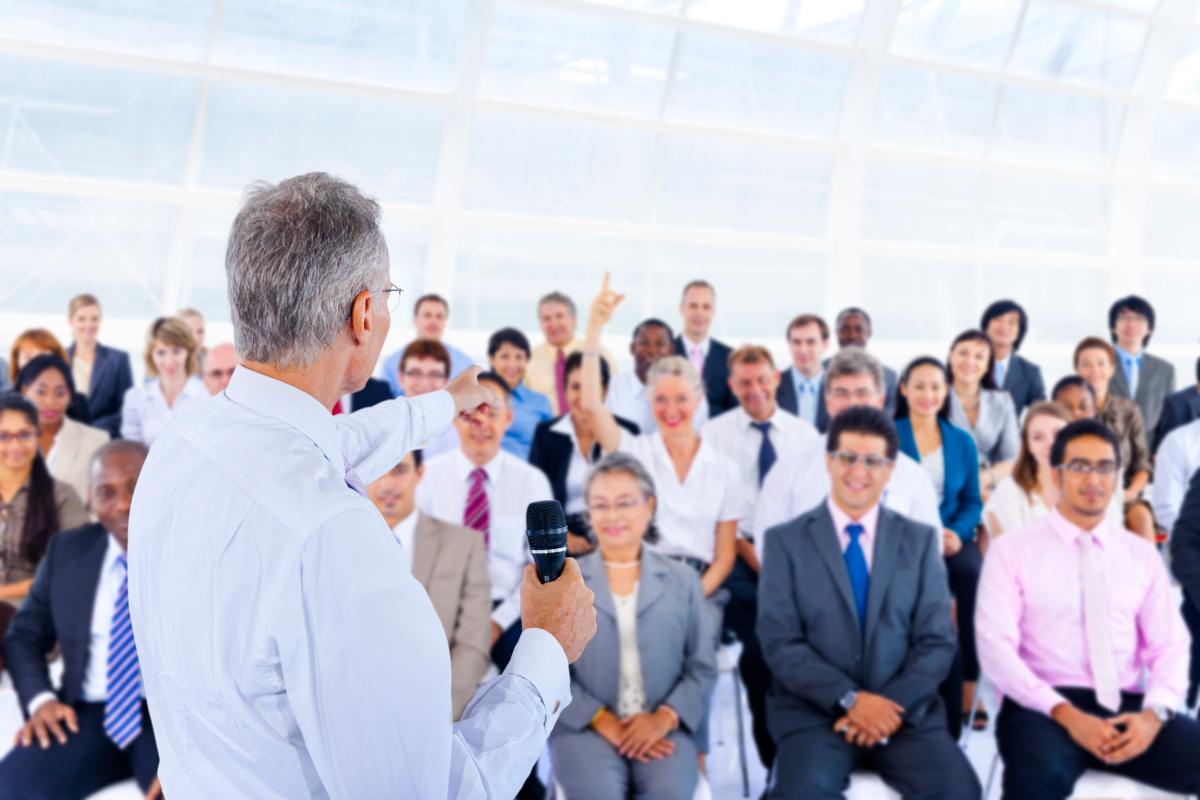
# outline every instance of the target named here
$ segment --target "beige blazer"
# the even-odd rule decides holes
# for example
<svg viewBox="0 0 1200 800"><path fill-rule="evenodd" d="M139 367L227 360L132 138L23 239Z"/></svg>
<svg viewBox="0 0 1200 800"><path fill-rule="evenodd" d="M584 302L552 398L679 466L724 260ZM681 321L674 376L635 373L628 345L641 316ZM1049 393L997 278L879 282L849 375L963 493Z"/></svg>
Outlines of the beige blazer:
<svg viewBox="0 0 1200 800"><path fill-rule="evenodd" d="M63 425L56 438L54 448L54 461L50 470L54 478L71 486L90 513L91 509L88 492L90 483L90 466L92 458L97 451L111 440L106 431L85 425L69 418L64 418Z"/></svg>
<svg viewBox="0 0 1200 800"><path fill-rule="evenodd" d="M420 514L415 531L412 557L412 574L424 587L446 632L451 655L453 719L457 721L474 695L482 677L490 665L491 617L492 609L491 588L482 534L477 531Z"/></svg>

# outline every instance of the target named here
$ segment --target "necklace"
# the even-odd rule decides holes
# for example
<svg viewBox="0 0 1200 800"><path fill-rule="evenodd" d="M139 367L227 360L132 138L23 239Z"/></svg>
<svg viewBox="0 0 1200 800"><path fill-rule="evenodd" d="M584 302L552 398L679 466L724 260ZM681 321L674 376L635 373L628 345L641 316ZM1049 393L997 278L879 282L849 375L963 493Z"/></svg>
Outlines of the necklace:
<svg viewBox="0 0 1200 800"><path fill-rule="evenodd" d="M976 402L970 406L964 405L962 406L963 410L967 412L977 410L979 406L979 402L977 399Z"/></svg>
<svg viewBox="0 0 1200 800"><path fill-rule="evenodd" d="M605 560L604 563L606 567L617 568L622 569L640 567L640 560L629 562L612 562Z"/></svg>

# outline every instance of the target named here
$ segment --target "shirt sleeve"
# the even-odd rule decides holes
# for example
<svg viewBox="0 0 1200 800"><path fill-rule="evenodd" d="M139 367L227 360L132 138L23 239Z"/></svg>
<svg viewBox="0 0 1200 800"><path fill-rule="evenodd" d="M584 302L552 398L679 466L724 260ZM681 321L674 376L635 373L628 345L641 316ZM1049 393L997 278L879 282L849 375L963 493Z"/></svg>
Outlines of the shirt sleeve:
<svg viewBox="0 0 1200 800"><path fill-rule="evenodd" d="M753 531L756 552L761 564L765 551L765 534L768 529L788 520L788 465L779 460L768 473L761 487L754 514Z"/></svg>
<svg viewBox="0 0 1200 800"><path fill-rule="evenodd" d="M444 390L426 394L415 398L397 398L348 414L337 415L335 419L343 455L351 464L364 484L370 484L389 471L411 450L437 438L448 427L455 417L455 404L450 394Z"/></svg>
<svg viewBox="0 0 1200 800"><path fill-rule="evenodd" d="M140 403L136 396L137 387L132 387L125 392L122 407L122 415L120 431L121 438L143 442L142 409Z"/></svg>
<svg viewBox="0 0 1200 800"><path fill-rule="evenodd" d="M1163 561L1155 551L1146 559L1151 576L1151 582L1137 616L1141 660L1147 667L1146 688L1143 701L1144 708L1161 705L1174 709L1182 705L1188 685L1191 640L1171 591L1170 580ZM1138 546L1142 542L1130 542Z"/></svg>
<svg viewBox="0 0 1200 800"><path fill-rule="evenodd" d="M751 518L753 511L750 505L741 473L736 464L732 459L722 455L723 466L723 497L718 522L737 521L740 527L746 526Z"/></svg>
<svg viewBox="0 0 1200 800"><path fill-rule="evenodd" d="M1168 435L1159 449L1156 460L1156 473L1153 486L1153 508L1156 519L1168 532L1172 530L1185 496L1190 478L1187 473L1182 443L1182 436Z"/></svg>

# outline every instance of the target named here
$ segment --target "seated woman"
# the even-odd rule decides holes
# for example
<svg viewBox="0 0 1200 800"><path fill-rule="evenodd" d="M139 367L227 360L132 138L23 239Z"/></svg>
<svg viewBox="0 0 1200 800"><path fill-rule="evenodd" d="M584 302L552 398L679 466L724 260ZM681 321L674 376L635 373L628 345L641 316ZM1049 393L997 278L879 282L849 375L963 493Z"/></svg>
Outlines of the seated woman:
<svg viewBox="0 0 1200 800"><path fill-rule="evenodd" d="M10 380L15 388L21 369L38 355L54 355L65 361L69 361L68 354L56 336L48 330L41 328L25 330L14 340L10 353L11 357L9 362ZM91 418L87 396L78 391L74 391L66 412L68 417L84 424L91 424Z"/></svg>
<svg viewBox="0 0 1200 800"><path fill-rule="evenodd" d="M909 364L900 378L895 417L902 452L917 461L928 473L939 496L944 555L950 587L956 599L959 640L963 656L963 720L982 730L987 726L986 712L978 712L974 719L970 719L970 708L979 674L979 664L975 650L974 619L975 601L982 563L982 555L975 537L982 510L979 488L978 458L972 436L951 424L946 418L948 411L948 378L946 368L933 357L921 357Z"/></svg>
<svg viewBox="0 0 1200 800"><path fill-rule="evenodd" d="M642 546L656 538L651 528L657 505L654 480L639 461L626 453L613 453L602 457L587 477L585 494L592 525L597 533L598 551L578 560L583 579L596 596L597 632L582 656L570 667L572 703L560 715L549 742L557 780L569 800L623 800L628 797L692 799L698 780L697 747L693 734L704 715L717 678L715 653L703 591L694 570Z"/></svg>
<svg viewBox="0 0 1200 800"><path fill-rule="evenodd" d="M985 502L997 482L1010 474L1018 451L1019 436L1015 407L1008 393L998 389L994 381L995 361L992 341L980 330L968 330L957 337L952 344L948 361L948 372L951 383L947 421L971 434L975 442L979 461L979 480L981 496Z"/></svg>
<svg viewBox="0 0 1200 800"><path fill-rule="evenodd" d="M200 378L195 344L188 324L176 317L156 319L148 332L145 359L148 381L130 388L126 393L122 411L121 438L137 440L150 447L158 436L181 410L209 396Z"/></svg>
<svg viewBox="0 0 1200 800"><path fill-rule="evenodd" d="M111 439L106 431L79 423L66 416L66 410L74 394L72 370L66 362L54 355L42 355L34 358L19 372L16 390L32 402L38 411L40 419L39 449L52 476L70 485L88 508L91 460L94 454Z"/></svg>
<svg viewBox="0 0 1200 800"><path fill-rule="evenodd" d="M88 523L89 518L79 497L71 486L52 477L37 447L40 431L38 409L28 400L17 393L0 396L0 599L16 604L26 595L37 567L46 551L50 538L59 531L75 528Z"/></svg>
<svg viewBox="0 0 1200 800"><path fill-rule="evenodd" d="M527 337L516 328L503 328L490 337L488 347L488 359L491 370L503 378L511 391L513 420L502 442L502 448L523 460L527 460L536 428L541 423L554 417L549 398L528 388L523 382L531 351Z"/></svg>
<svg viewBox="0 0 1200 800"><path fill-rule="evenodd" d="M582 355L577 351L566 358L564 369L565 394L567 409L562 417L538 424L529 453L529 463L545 473L556 500L565 508L568 526L568 554L581 555L594 549L594 542L587 519L583 490L584 482L589 466L601 457L602 451L597 440L594 417L582 406ZM600 370L603 393L607 393L610 377L608 363L601 358ZM617 422L634 436L640 433L636 425L618 417Z"/></svg>

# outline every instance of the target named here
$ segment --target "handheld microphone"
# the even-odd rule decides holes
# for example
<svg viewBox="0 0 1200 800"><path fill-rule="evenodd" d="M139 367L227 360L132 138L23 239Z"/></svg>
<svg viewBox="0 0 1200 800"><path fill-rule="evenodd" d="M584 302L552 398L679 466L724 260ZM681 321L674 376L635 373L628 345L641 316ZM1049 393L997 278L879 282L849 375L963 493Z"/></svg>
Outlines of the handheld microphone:
<svg viewBox="0 0 1200 800"><path fill-rule="evenodd" d="M566 517L562 506L557 500L532 502L527 508L527 534L529 546L540 581L544 584L553 581L559 577L564 569L567 550L567 530Z"/></svg>

